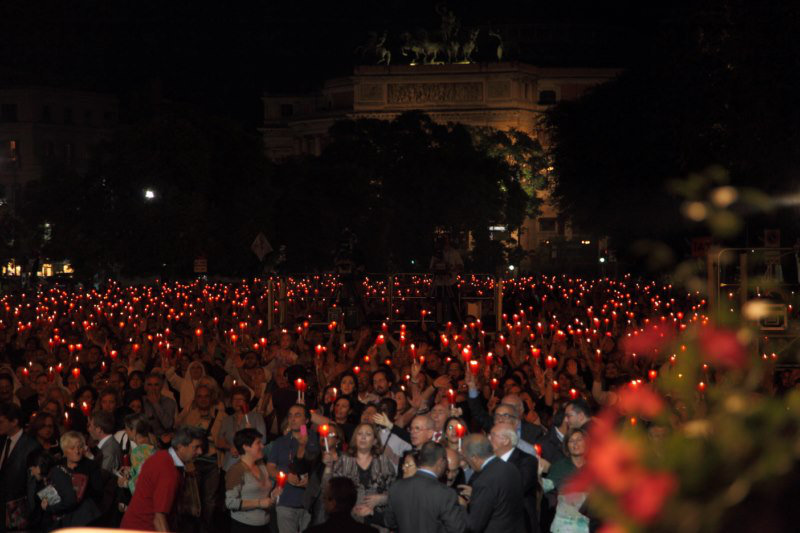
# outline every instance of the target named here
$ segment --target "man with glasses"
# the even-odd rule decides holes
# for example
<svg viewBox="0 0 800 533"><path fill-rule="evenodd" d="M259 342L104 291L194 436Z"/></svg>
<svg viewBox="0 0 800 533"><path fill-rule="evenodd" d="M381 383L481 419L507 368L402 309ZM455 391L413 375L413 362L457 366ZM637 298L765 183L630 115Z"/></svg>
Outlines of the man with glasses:
<svg viewBox="0 0 800 533"><path fill-rule="evenodd" d="M150 423L154 433L160 440L163 444L167 444L171 441L172 433L175 423L177 412L177 405L175 401L161 393L164 383L163 378L160 374L150 373L145 380L145 395L142 400L144 413Z"/></svg>

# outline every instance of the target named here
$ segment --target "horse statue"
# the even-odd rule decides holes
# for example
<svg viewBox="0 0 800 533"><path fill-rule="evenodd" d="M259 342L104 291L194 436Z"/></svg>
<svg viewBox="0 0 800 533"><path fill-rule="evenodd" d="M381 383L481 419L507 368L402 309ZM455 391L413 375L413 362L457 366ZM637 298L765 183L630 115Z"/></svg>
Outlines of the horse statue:
<svg viewBox="0 0 800 533"><path fill-rule="evenodd" d="M381 37L380 37L375 45L375 53L378 58L377 64L385 63L389 67L391 60L391 51L385 47L388 31L384 31Z"/></svg>
<svg viewBox="0 0 800 533"><path fill-rule="evenodd" d="M458 57L461 46L457 40L453 39L446 44L446 50L448 61L448 63L454 63L458 61Z"/></svg>
<svg viewBox="0 0 800 533"><path fill-rule="evenodd" d="M477 39L480 29L475 29L470 32L468 40L462 45L462 57L463 61L469 63L473 62L472 54L478 50L477 45Z"/></svg>
<svg viewBox="0 0 800 533"><path fill-rule="evenodd" d="M442 43L436 41L430 40L427 36L422 40L421 44L424 51L424 62L427 64L432 64L436 63L437 58L439 54L443 52L443 47Z"/></svg>
<svg viewBox="0 0 800 533"><path fill-rule="evenodd" d="M496 31L490 29L488 32L488 35L497 39L498 43L496 52L498 61L502 61L503 53L503 40L501 35Z"/></svg>
<svg viewBox="0 0 800 533"><path fill-rule="evenodd" d="M404 32L401 36L403 43L400 50L402 55L404 56L415 55L411 61L411 64L427 63L427 54L421 42L413 38L409 32Z"/></svg>

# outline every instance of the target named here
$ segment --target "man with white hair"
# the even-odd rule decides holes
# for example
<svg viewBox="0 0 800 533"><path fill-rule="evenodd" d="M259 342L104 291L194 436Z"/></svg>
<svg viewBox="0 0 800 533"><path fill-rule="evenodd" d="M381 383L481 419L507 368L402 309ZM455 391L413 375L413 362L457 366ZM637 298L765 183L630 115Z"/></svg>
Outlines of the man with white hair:
<svg viewBox="0 0 800 533"><path fill-rule="evenodd" d="M539 533L539 525L537 509L538 469L538 461L536 457L524 452L517 448L519 440L517 429L511 424L503 422L494 425L489 434L489 438L495 455L502 460L515 466L518 470L522 479L522 486L523 506L525 517L525 533Z"/></svg>

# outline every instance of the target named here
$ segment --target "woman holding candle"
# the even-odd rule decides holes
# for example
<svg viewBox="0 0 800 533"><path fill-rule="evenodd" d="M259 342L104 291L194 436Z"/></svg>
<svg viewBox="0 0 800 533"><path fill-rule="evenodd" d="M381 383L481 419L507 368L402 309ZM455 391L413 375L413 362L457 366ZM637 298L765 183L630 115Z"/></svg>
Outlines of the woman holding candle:
<svg viewBox="0 0 800 533"><path fill-rule="evenodd" d="M245 428L236 432L233 439L238 459L225 474L225 504L231 515L231 533L261 532L269 524L270 514L268 510L274 506L282 491L282 487L274 485L263 462L263 435L255 428Z"/></svg>
<svg viewBox="0 0 800 533"><path fill-rule="evenodd" d="M589 533L589 518L580 512L584 504L587 496L587 492L565 492L569 485L565 482L585 466L585 456L588 439L588 432L581 427L569 430L564 439L564 446L567 457L557 461L550 466L547 477L543 479L542 485L545 492L558 491L556 513L551 528L552 533Z"/></svg>
<svg viewBox="0 0 800 533"><path fill-rule="evenodd" d="M388 497L388 488L394 481L396 477L396 467L386 455L382 454L379 437L376 428L371 424L363 423L358 425L352 438L347 453L342 455L334 463L331 457L323 456L326 463L325 474L325 479L341 476L350 478L356 485L358 492L358 498L357 505L365 505L373 509L385 505Z"/></svg>
<svg viewBox="0 0 800 533"><path fill-rule="evenodd" d="M444 425L444 442L441 443L447 447L459 451L460 447L459 442L468 434L467 425L464 420L458 417L451 416L446 421Z"/></svg>
<svg viewBox="0 0 800 533"><path fill-rule="evenodd" d="M239 453L233 442L235 434L241 429L250 428L257 430L262 435L267 435L264 417L259 413L249 411L250 391L244 387L235 387L231 392L231 406L234 413L223 418L216 445L217 449L224 452L222 463L222 469L227 472L239 457Z"/></svg>

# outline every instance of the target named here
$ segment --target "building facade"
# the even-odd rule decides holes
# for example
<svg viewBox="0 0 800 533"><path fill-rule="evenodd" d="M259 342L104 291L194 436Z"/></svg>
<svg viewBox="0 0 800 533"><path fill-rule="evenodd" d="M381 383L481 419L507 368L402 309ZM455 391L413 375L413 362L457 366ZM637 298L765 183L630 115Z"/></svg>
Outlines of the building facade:
<svg viewBox="0 0 800 533"><path fill-rule="evenodd" d="M588 90L615 77L617 69L585 68L542 68L520 62L495 62L497 63L435 64L386 66L381 65L357 66L351 76L327 80L317 93L302 95L267 95L263 96L264 120L262 131L265 152L272 159L304 154L319 155L325 144L328 130L336 120L366 118L391 120L406 111L421 110L440 123L459 123L471 126L490 127L502 130L517 129L547 145L539 125L543 112L558 101L578 98ZM543 194L544 203L538 218L527 220L518 238L524 250L534 250L556 238L572 239L571 230Z"/></svg>
<svg viewBox="0 0 800 533"><path fill-rule="evenodd" d="M92 146L110 137L118 121L118 106L116 97L91 92L30 86L24 87L0 88L0 200L13 205L27 183L40 179L49 161L57 161L79 172L86 171Z"/></svg>

